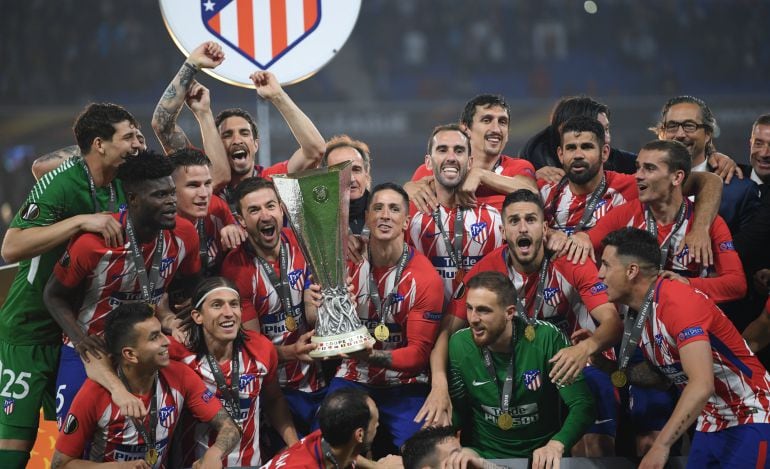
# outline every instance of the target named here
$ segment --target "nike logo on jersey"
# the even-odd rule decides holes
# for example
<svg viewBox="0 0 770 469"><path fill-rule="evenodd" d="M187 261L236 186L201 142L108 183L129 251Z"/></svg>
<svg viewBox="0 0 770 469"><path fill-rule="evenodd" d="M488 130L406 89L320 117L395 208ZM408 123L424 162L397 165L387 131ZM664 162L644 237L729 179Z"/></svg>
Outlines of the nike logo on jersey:
<svg viewBox="0 0 770 469"><path fill-rule="evenodd" d="M480 386L491 382L490 380L484 381L479 382L474 379L472 383L473 386Z"/></svg>

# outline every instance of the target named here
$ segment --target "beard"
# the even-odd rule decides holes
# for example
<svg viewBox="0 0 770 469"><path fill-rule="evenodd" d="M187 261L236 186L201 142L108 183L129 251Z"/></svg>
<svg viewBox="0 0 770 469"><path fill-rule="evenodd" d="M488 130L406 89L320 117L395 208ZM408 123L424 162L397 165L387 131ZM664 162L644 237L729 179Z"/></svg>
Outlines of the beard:
<svg viewBox="0 0 770 469"><path fill-rule="evenodd" d="M587 164L574 165L576 164L571 165L570 170L566 175L569 181L579 185L586 184L597 175L600 169L600 164L593 165L586 163ZM587 169L581 173L574 173L571 169L576 166Z"/></svg>

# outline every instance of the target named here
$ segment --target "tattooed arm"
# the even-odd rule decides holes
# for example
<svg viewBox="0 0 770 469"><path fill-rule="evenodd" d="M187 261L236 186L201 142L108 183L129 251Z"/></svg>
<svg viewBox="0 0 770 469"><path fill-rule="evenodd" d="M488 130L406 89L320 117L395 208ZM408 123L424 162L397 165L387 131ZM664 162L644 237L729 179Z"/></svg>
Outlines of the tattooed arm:
<svg viewBox="0 0 770 469"><path fill-rule="evenodd" d="M193 467L221 467L221 460L234 449L236 445L240 440L241 434L238 428L224 409L220 409L209 423L218 434L214 443L204 454L200 460L196 461Z"/></svg>
<svg viewBox="0 0 770 469"><path fill-rule="evenodd" d="M71 145L41 156L34 161L32 165L32 172L37 181L38 180L47 173L55 169L65 161L74 156L78 156L82 153L77 145Z"/></svg>
<svg viewBox="0 0 770 469"><path fill-rule="evenodd" d="M700 414L709 398L714 393L713 359L712 359L710 343L704 339L684 344L679 350L681 363L684 372L689 379L670 417L642 461L640 467L663 467L669 456L670 448L693 423Z"/></svg>
<svg viewBox="0 0 770 469"><path fill-rule="evenodd" d="M177 123L178 116L192 85L194 75L202 68L214 68L223 61L224 55L219 45L213 42L205 42L193 50L164 92L155 108L152 120L152 126L166 154L189 146L189 140Z"/></svg>

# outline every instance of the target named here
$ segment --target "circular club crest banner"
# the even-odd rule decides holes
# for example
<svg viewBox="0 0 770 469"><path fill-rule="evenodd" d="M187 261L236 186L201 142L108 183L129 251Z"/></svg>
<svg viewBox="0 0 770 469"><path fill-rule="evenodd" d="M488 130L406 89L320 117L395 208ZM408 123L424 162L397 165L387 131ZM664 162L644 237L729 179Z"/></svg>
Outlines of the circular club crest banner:
<svg viewBox="0 0 770 469"><path fill-rule="evenodd" d="M214 70L204 69L209 74L229 84L254 88L248 76L256 71L267 70L275 74L281 84L290 84L303 80L319 70L334 57L344 44L352 31L360 10L361 0L159 0L164 21L174 41L185 55L205 41L214 41L221 44L226 55L225 61Z"/></svg>

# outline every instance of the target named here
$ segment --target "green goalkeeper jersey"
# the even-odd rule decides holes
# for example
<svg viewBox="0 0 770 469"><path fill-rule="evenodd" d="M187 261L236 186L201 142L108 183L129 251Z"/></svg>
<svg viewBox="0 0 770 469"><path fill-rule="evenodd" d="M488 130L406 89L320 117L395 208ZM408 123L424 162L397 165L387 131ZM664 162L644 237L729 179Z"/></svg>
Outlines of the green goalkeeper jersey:
<svg viewBox="0 0 770 469"><path fill-rule="evenodd" d="M40 179L35 185L11 224L11 228L28 228L49 226L76 215L93 213L100 209L107 212L112 204L115 211L125 206L125 197L119 180L113 182L115 200L110 204L111 192L109 187L96 187L94 196L100 207L95 207L85 166L85 161L80 157L73 157ZM61 329L48 312L43 302L43 290L53 270L55 263L65 252L66 242L34 258L20 261L18 272L0 312L0 340L16 345L61 344Z"/></svg>
<svg viewBox="0 0 770 469"><path fill-rule="evenodd" d="M548 322L537 321L535 339L530 342L524 338L524 322L514 316L515 323L513 387L508 413L512 416L513 426L505 431L498 426L498 418L501 413L501 397L511 354L491 353L497 380L492 378L485 364L482 349L474 343L471 330L467 328L454 333L449 342L449 385L453 406L453 424L461 431L463 445L471 447L484 458L525 458L552 439L564 443L566 454L595 419L595 410L593 398L582 376L570 385L559 388L549 380L550 365L549 360L561 349L570 345L561 331ZM562 423L562 400L568 406L568 413Z"/></svg>

